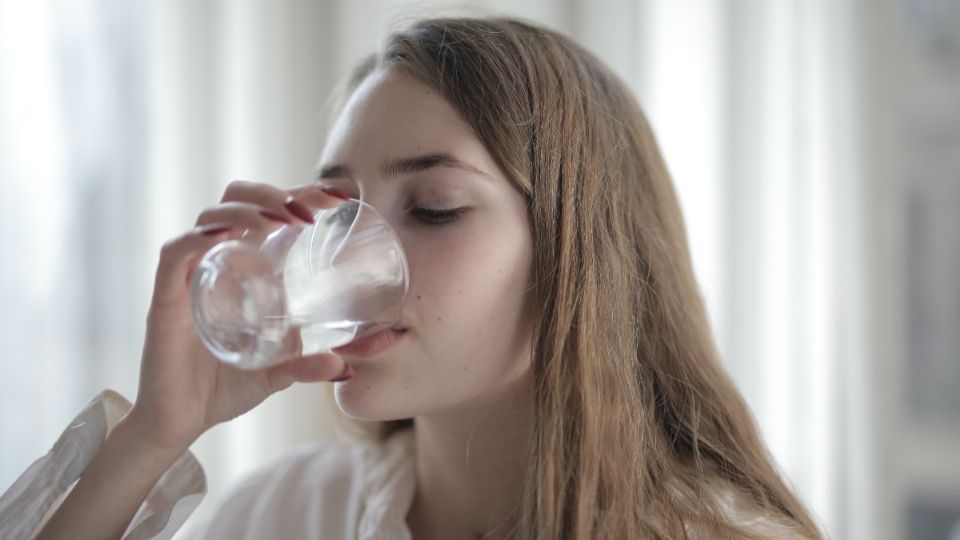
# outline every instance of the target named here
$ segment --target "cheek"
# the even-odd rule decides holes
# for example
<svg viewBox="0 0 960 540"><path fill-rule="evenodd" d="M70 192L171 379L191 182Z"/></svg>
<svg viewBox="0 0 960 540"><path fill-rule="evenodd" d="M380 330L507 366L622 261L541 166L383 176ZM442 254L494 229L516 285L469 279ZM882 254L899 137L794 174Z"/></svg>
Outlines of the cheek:
<svg viewBox="0 0 960 540"><path fill-rule="evenodd" d="M445 231L424 233L411 242L414 247L407 252L411 270L411 284L409 304L425 341L428 356L449 365L464 359L477 360L477 356L489 356L494 360L507 360L522 337L523 329L521 318L530 265L531 249L528 232L521 223L504 223L502 219L500 225L474 223Z"/></svg>

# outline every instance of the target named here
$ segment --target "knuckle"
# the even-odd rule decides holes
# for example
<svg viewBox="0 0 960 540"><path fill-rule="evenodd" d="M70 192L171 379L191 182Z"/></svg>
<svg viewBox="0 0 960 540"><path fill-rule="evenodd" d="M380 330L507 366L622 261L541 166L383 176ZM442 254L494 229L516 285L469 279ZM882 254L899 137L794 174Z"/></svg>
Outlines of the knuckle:
<svg viewBox="0 0 960 540"><path fill-rule="evenodd" d="M179 235L165 241L161 246L160 252L161 258L168 258L174 256L178 253L183 250L185 244L198 229L194 228Z"/></svg>
<svg viewBox="0 0 960 540"><path fill-rule="evenodd" d="M230 182L224 190L223 201L234 199L244 192L249 191L254 183L249 181L236 179Z"/></svg>
<svg viewBox="0 0 960 540"><path fill-rule="evenodd" d="M181 240L177 238L166 241L161 247L158 264L159 268L166 268L171 264L171 260L175 257Z"/></svg>
<svg viewBox="0 0 960 540"><path fill-rule="evenodd" d="M175 250L179 243L182 237L177 237L168 240L163 243L160 251L162 256L169 256L170 253Z"/></svg>
<svg viewBox="0 0 960 540"><path fill-rule="evenodd" d="M201 210L198 215L196 222L198 225L204 221L204 219L215 213L222 205L208 205Z"/></svg>

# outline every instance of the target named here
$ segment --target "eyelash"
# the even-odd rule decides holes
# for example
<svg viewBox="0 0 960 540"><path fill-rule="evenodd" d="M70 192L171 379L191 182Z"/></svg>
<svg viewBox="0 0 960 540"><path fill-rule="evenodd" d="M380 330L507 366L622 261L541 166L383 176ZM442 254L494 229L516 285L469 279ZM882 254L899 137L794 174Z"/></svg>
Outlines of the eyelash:
<svg viewBox="0 0 960 540"><path fill-rule="evenodd" d="M414 208L410 213L416 216L424 223L430 225L443 225L457 220L464 209L460 208L450 209Z"/></svg>
<svg viewBox="0 0 960 540"><path fill-rule="evenodd" d="M464 208L440 209L417 207L411 210L411 214L416 216L423 223L429 225L442 225L450 223L457 220L464 211ZM356 207L351 207L352 211L342 208L336 212L331 216L330 220L338 220L347 225L353 221L356 211Z"/></svg>

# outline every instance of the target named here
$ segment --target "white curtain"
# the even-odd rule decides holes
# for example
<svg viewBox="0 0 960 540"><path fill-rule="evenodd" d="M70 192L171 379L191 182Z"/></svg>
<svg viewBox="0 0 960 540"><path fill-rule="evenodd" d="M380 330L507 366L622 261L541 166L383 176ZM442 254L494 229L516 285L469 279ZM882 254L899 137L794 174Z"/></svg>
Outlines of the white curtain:
<svg viewBox="0 0 960 540"><path fill-rule="evenodd" d="M862 142L861 99L870 95L859 66L872 34L862 31L862 17L889 17L890 5L876 13L855 0L697 1L643 0L496 2L315 1L309 0L169 2L88 0L32 2L0 0L0 207L6 261L0 268L2 359L0 363L0 487L7 486L32 459L46 450L78 408L104 386L135 398L143 325L161 242L190 226L200 209L216 202L228 181L241 178L287 186L308 181L323 143L326 98L336 81L394 24L453 6L472 14L497 13L526 17L568 33L604 58L636 91L653 124L681 195L697 271L721 350L786 476L835 538L895 538L898 531L877 528L876 471L876 389L869 362L867 213L862 162L870 157ZM327 433L325 387L296 384L248 414L203 436L194 447L208 473L209 494L196 513L207 514L232 482L272 454Z"/></svg>

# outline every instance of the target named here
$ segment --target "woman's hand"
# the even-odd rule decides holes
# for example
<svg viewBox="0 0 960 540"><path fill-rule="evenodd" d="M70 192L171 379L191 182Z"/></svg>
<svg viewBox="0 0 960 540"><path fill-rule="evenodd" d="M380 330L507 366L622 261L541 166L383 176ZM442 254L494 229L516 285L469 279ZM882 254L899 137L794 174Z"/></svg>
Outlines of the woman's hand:
<svg viewBox="0 0 960 540"><path fill-rule="evenodd" d="M184 450L205 431L219 423L230 420L253 408L269 396L297 382L311 382L348 377L351 372L340 358L332 354L321 354L297 358L257 371L248 371L220 362L203 345L194 327L189 298L189 281L201 256L216 243L232 238L238 238L245 232L265 234L289 222L309 223L312 219L309 207L322 208L335 206L341 200L322 191L315 185L299 187L286 191L266 184L238 181L230 184L224 193L221 203L206 209L198 217L196 227L169 241L162 247L147 324L137 399L126 420L139 431L145 442L161 450Z"/></svg>

